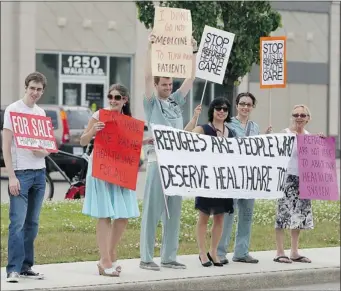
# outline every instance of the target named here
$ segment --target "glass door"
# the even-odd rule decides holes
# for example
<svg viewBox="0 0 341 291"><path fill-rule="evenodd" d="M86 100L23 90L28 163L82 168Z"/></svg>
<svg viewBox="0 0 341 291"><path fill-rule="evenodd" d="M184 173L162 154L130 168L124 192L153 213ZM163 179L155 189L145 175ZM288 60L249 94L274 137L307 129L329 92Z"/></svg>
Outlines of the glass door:
<svg viewBox="0 0 341 291"><path fill-rule="evenodd" d="M87 82L86 84L85 82L85 100L91 110L94 112L97 110L102 109L104 106L104 102L105 98L104 93L105 88L104 87L104 83L91 83Z"/></svg>
<svg viewBox="0 0 341 291"><path fill-rule="evenodd" d="M82 83L70 83L64 82L66 83L62 83L62 104L69 106L79 106L81 105L82 97Z"/></svg>

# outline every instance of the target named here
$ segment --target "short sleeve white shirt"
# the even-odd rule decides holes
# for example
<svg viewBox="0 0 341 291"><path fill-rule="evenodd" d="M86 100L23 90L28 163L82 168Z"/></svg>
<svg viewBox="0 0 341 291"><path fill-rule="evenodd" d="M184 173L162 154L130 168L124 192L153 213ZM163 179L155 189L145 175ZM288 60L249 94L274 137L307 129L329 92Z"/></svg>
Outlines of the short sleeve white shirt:
<svg viewBox="0 0 341 291"><path fill-rule="evenodd" d="M12 161L13 170L42 169L46 167L45 158L35 156L32 151L28 149L18 148L15 141L13 136L11 147ZM4 121L3 128L13 131L12 122L10 116L10 112L15 112L35 115L46 116L45 111L36 104L32 108L27 106L22 100L18 100L7 107L4 114Z"/></svg>

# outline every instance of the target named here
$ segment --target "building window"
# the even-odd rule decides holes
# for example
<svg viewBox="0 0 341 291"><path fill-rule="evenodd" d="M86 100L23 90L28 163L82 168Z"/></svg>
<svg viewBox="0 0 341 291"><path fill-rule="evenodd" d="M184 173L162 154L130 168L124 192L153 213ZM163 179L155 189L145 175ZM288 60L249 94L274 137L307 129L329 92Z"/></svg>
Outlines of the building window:
<svg viewBox="0 0 341 291"><path fill-rule="evenodd" d="M203 99L202 106L202 111L199 118L198 123L199 124L204 124L208 122L208 111L209 105L213 97L212 98L211 89L211 85L213 85L209 82L207 82ZM205 81L196 79L194 83L192 91L193 91L193 110L200 104L203 92L205 85ZM193 112L191 112L191 117L193 116Z"/></svg>
<svg viewBox="0 0 341 291"><path fill-rule="evenodd" d="M236 88L233 86L228 86L214 83L214 98L220 97L224 97L228 99L231 105L231 110L230 114L231 116L235 114L235 109L236 111L234 104L234 99Z"/></svg>
<svg viewBox="0 0 341 291"><path fill-rule="evenodd" d="M49 54L41 53L36 53L36 71L37 71L45 75L47 79L47 86L42 97L39 101L40 104L58 104L58 99L59 65L59 55L50 53Z"/></svg>
<svg viewBox="0 0 341 291"><path fill-rule="evenodd" d="M110 82L109 86L113 84L119 83L123 85L127 88L129 92L132 92L131 83L131 58L121 57L110 57L110 72L109 70L110 75L109 77Z"/></svg>

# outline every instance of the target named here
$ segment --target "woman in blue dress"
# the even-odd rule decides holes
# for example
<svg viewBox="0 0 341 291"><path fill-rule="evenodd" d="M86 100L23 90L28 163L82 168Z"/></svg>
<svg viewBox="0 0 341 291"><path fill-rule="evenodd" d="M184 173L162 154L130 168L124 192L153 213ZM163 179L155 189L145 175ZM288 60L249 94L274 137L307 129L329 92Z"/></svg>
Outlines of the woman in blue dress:
<svg viewBox="0 0 341 291"><path fill-rule="evenodd" d="M85 200L83 206L83 214L93 217L98 219L96 230L97 241L100 254L100 259L97 265L100 275L116 277L120 275L121 268L117 263L117 247L120 240L127 225L129 218L134 218L140 216L136 194L135 192L117 185L96 178L92 176L92 153L89 160L86 182ZM109 89L108 99L109 107L105 109L119 112L126 115L131 116L128 90L123 86L119 84L114 84ZM99 121L99 111L95 111L88 125L81 138L80 145L87 146L96 134L105 127L105 123Z"/></svg>
<svg viewBox="0 0 341 291"><path fill-rule="evenodd" d="M233 198L216 198L196 197L195 202L195 209L199 210L199 218L197 224L197 239L199 250L199 259L203 267L217 266L222 267L223 265L220 261L217 255L217 248L222 235L223 230L224 214L229 214L233 213ZM213 100L209 106L208 115L208 123L204 125L195 127L193 131L195 133L221 137L231 138L235 136L234 131L229 129L224 123L230 121L230 117L229 115L231 107L228 99L220 97ZM211 246L209 252L206 253L205 246L205 241L207 229L207 226L210 215L213 215L213 224L211 232Z"/></svg>

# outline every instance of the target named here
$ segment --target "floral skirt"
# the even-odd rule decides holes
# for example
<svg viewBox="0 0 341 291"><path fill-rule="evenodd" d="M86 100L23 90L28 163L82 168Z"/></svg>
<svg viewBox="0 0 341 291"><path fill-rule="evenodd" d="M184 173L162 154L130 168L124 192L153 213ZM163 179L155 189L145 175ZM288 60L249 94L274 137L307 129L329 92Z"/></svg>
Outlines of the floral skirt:
<svg viewBox="0 0 341 291"><path fill-rule="evenodd" d="M311 200L299 198L299 177L294 175L288 175L286 181L284 193L284 197L278 200L277 206L275 228L284 229L314 229L313 221L312 204Z"/></svg>

